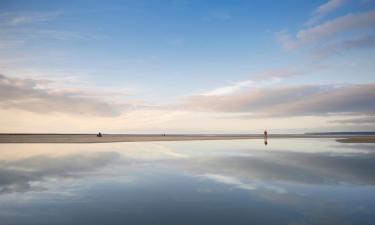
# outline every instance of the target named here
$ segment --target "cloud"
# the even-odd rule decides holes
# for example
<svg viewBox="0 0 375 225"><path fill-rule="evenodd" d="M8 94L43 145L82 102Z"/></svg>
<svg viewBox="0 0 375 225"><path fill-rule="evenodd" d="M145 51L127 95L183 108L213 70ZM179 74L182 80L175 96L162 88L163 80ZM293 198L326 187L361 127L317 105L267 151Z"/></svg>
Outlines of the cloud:
<svg viewBox="0 0 375 225"><path fill-rule="evenodd" d="M40 81L32 79L12 78L0 75L0 108L4 109L13 108L39 113L66 113L80 115L111 116L115 116L120 115L119 107L114 104L110 104L93 97L92 94L81 91L58 90L43 88Z"/></svg>
<svg viewBox="0 0 375 225"><path fill-rule="evenodd" d="M19 26L21 25L35 23L40 22L44 22L56 19L57 18L63 14L62 12L6 12L0 14L0 25L5 26Z"/></svg>
<svg viewBox="0 0 375 225"><path fill-rule="evenodd" d="M267 70L254 76L253 80L245 80L233 83L229 85L216 88L212 90L200 93L202 95L208 96L223 95L230 94L241 90L245 88L254 87L267 86L278 82L285 78L290 77L301 75L306 73L304 71L289 67L290 68L280 68Z"/></svg>
<svg viewBox="0 0 375 225"><path fill-rule="evenodd" d="M330 0L324 4L320 5L315 11L316 14L325 14L330 12L333 11L339 7L343 5L347 2L349 2L346 0Z"/></svg>
<svg viewBox="0 0 375 225"><path fill-rule="evenodd" d="M319 22L319 20L327 14L346 4L349 1L347 0L330 0L325 3L321 5L316 9L314 11L312 14L312 16L305 24L305 26L310 26L315 24Z"/></svg>
<svg viewBox="0 0 375 225"><path fill-rule="evenodd" d="M364 116L366 117L361 117L346 119L340 119L329 121L333 123L344 124L375 124L375 116Z"/></svg>
<svg viewBox="0 0 375 225"><path fill-rule="evenodd" d="M203 92L202 91L201 95L208 96L212 96L225 95L230 94L236 92L245 87L247 87L253 84L253 81L251 80L246 80L244 81L236 82L236 83L226 86L219 87L209 91Z"/></svg>
<svg viewBox="0 0 375 225"><path fill-rule="evenodd" d="M355 13L350 13L322 23L321 24L300 30L294 35L291 34L285 31L278 32L277 37L285 49L291 50L300 47L315 43L324 40L326 41L338 34L347 33L347 34L360 31L375 31L375 9L370 11Z"/></svg>
<svg viewBox="0 0 375 225"><path fill-rule="evenodd" d="M33 40L55 40L59 41L78 40L101 39L102 37L95 35L82 34L82 33L67 30L53 29L44 29L28 27L17 28L11 27L6 28L2 28L0 31L0 38L4 39L5 45L9 45L17 41L21 44L27 43Z"/></svg>
<svg viewBox="0 0 375 225"><path fill-rule="evenodd" d="M69 41L92 40L99 40L106 39L109 37L102 34L84 33L66 29L61 29L58 27L52 26L56 28L42 27L37 24L42 22L47 23L60 17L66 13L59 12L6 12L4 13L0 13L0 37L1 41L0 45L0 49L12 47L28 48L31 42L33 47L37 42L49 40L58 41Z"/></svg>
<svg viewBox="0 0 375 225"><path fill-rule="evenodd" d="M364 36L357 37L347 40L341 40L318 48L312 51L312 57L316 58L317 59L324 59L330 56L335 55L341 54L343 51L347 51L353 49L365 49L374 48L375 46L375 35L362 35Z"/></svg>
<svg viewBox="0 0 375 225"><path fill-rule="evenodd" d="M267 79L282 78L291 77L304 74L305 72L302 71L295 68L289 67L282 67L284 68L272 69L271 71L271 69L264 72L257 76L256 77L257 80L262 79Z"/></svg>
<svg viewBox="0 0 375 225"><path fill-rule="evenodd" d="M375 112L375 106L372 101L375 97L375 84L353 84L351 85L301 85L277 87L268 87L262 88L252 87L232 93L223 95L194 95L186 98L180 106L189 110L224 112L244 112L253 113L258 116L267 117L303 116L310 115L321 115L351 113L371 113Z"/></svg>

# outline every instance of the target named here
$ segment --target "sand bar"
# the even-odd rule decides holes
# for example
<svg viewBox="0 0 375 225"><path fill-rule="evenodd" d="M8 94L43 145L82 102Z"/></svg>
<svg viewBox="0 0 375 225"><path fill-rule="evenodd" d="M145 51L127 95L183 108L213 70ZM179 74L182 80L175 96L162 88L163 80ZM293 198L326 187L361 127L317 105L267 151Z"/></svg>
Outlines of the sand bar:
<svg viewBox="0 0 375 225"><path fill-rule="evenodd" d="M354 137L350 137L336 140L339 142L344 143L375 143L375 136L358 136Z"/></svg>
<svg viewBox="0 0 375 225"><path fill-rule="evenodd" d="M222 135L207 135L203 134L181 135L177 135L168 134L164 136L160 134L105 134L101 137L97 137L96 134L0 134L0 143L99 143L122 142L135 142L158 141L183 141L206 140L227 140L250 139L262 139L265 137L261 134L244 134ZM375 136L358 136L336 135L317 135L295 134L273 134L268 136L269 139L276 138L337 138L339 142L348 143L375 143Z"/></svg>

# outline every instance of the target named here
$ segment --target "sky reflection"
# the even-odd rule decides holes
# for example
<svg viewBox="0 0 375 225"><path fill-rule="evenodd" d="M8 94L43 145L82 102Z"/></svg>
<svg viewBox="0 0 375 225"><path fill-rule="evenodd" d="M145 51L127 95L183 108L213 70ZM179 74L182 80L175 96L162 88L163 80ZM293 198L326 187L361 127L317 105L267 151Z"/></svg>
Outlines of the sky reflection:
<svg viewBox="0 0 375 225"><path fill-rule="evenodd" d="M356 144L350 145L338 143L331 139L277 139L269 141L268 146L264 146L263 140L131 143L60 145L40 144L26 145L20 144L0 145L0 224L92 224L110 223L115 224L205 224L209 223L224 224L232 223L241 224L255 223L260 224L359 224L370 224L375 218L375 147L370 144L364 145Z"/></svg>

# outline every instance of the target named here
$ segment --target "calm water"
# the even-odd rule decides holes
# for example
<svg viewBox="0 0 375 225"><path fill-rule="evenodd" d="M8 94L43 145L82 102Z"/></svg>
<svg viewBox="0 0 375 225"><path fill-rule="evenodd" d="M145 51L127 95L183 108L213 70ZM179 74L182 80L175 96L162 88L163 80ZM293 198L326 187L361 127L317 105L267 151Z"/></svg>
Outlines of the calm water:
<svg viewBox="0 0 375 225"><path fill-rule="evenodd" d="M282 139L269 141L268 146L264 146L263 140L172 142L92 144L0 144L0 224L191 224L367 224L374 224L375 218L375 144L340 144L331 139Z"/></svg>

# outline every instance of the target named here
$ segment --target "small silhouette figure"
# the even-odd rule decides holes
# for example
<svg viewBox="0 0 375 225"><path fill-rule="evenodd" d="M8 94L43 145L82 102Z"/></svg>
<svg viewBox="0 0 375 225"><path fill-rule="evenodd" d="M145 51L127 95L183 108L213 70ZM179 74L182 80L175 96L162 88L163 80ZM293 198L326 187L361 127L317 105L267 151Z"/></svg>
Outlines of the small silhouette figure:
<svg viewBox="0 0 375 225"><path fill-rule="evenodd" d="M97 137L102 137L102 135L100 131L97 135Z"/></svg>
<svg viewBox="0 0 375 225"><path fill-rule="evenodd" d="M268 140L268 133L266 129L264 132L264 144L266 147L268 143L267 138Z"/></svg>

